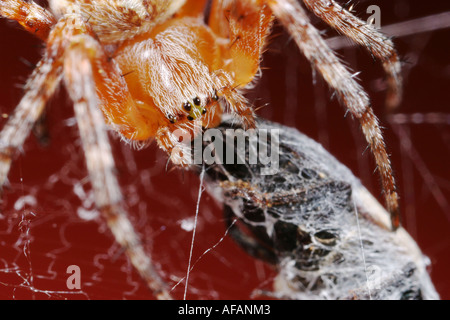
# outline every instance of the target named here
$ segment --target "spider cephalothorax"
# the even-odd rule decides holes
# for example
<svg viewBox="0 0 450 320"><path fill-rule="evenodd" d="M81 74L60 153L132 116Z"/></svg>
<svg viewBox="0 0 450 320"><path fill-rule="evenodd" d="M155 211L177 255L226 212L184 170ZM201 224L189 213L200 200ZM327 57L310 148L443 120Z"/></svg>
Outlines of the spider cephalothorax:
<svg viewBox="0 0 450 320"><path fill-rule="evenodd" d="M243 96L243 90L249 88L258 73L260 60L273 21L276 17L291 35L305 56L320 73L355 118L359 119L380 171L388 209L391 213L393 229L399 227L397 197L389 160L379 128L367 95L348 70L326 45L319 32L310 23L305 11L296 0L171 0L134 1L130 0L49 0L49 9L45 9L32 2L20 0L2 0L0 4L0 16L18 21L25 29L41 38L47 44L43 56L27 83L24 97L0 133L0 186L6 179L12 158L42 114L45 105L62 79L73 102L97 204L115 237L147 284L159 297L168 298L169 293L153 268L150 257L145 253L121 204L122 198L114 171L114 164L105 128L105 123L127 141L138 146L154 138L176 164L187 165L188 161L181 151L186 147L175 132L180 131L194 137L201 129L218 126L223 111L229 111L242 121L247 128L255 126L254 111ZM305 5L331 26L365 47L382 62L388 76L388 105L392 107L398 104L401 91L398 58L391 41L358 19L332 0L303 0Z"/></svg>

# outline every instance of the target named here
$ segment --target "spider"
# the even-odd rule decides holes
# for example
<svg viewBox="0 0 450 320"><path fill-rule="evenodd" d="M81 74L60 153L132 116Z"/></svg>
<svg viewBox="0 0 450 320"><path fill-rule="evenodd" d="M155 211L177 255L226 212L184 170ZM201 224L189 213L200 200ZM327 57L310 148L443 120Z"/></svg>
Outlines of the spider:
<svg viewBox="0 0 450 320"><path fill-rule="evenodd" d="M260 70L259 65L274 19L278 19L290 34L306 57L324 78L350 113L360 121L363 132L375 157L394 230L399 226L397 197L390 162L377 120L371 109L369 98L352 74L326 45L319 32L311 23L303 7L295 0L191 0L153 1L121 0L49 0L49 9L44 8L35 3L21 0L1 0L0 5L0 16L16 21L47 44L43 56L27 82L24 96L0 133L0 186L4 185L14 156L42 114L46 103L53 94L60 81L64 82L73 104L97 207L103 216L115 239L122 247L134 267L158 299L171 299L169 291L153 267L151 257L145 252L122 204L122 197L114 170L114 163L107 135L107 126L117 133L122 139L137 148L141 148L154 139L169 155L171 161L182 167L188 167L189 163L184 154L189 145L181 143L178 131L194 136L203 129L218 126L224 112L231 112L248 128L255 127L255 113L243 94L255 81ZM394 107L399 103L401 94L400 61L391 41L353 15L333 0L303 0L304 5L332 27L366 48L374 56L382 61L388 80L387 106Z"/></svg>

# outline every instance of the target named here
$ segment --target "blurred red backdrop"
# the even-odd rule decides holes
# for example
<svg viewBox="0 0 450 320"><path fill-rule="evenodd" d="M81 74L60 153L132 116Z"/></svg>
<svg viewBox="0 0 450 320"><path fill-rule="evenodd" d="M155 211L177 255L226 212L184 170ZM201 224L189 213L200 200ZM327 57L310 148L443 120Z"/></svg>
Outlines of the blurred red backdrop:
<svg viewBox="0 0 450 320"><path fill-rule="evenodd" d="M84 160L70 102L62 88L48 106L48 120L51 140L48 146L41 146L33 135L27 140L22 154L16 158L9 177L11 187L6 190L0 220L0 299L148 299L152 297L125 259L92 205ZM395 117L388 117L384 111L384 74L379 62L373 60L363 49L354 46L337 51L354 70L361 71L361 82L372 98L374 109L382 122L400 192L403 224L431 261L431 277L442 298L450 299L450 281L447 273L450 267L450 120L450 46L450 28L410 34L396 38L395 43L405 62L403 72L405 83L404 101L395 114L421 114L440 113L436 123L399 123ZM344 110L331 96L330 92L319 76L315 77L309 64L278 25L273 32L279 36L271 41L262 63L264 70L258 86L247 95L256 107L267 105L258 111L259 116L294 127L320 142L342 162L351 168L373 194L382 198L374 163L366 147L357 123L349 117L344 118ZM186 274L192 234L187 226L193 221L199 184L198 176L170 167L166 170L167 156L153 145L143 151L134 151L111 135L121 185L131 217L165 280L173 286ZM248 299L254 289L269 289L274 272L266 265L249 257L225 234L221 206L216 204L208 194L203 193L200 206L200 213L192 261L198 261L190 275L187 299ZM22 86L40 57L42 43L13 24L0 19L0 113L6 115L12 112L22 96ZM366 8L373 3L381 7L381 26L385 26L449 11L450 5L443 1L427 2L416 0L359 1L355 9L361 18L367 19ZM82 273L82 291L69 291L66 286L66 270L69 265L79 265ZM172 291L176 298L183 298L184 286L183 282ZM326 28L322 22L312 19L321 30ZM330 30L325 37L337 36Z"/></svg>

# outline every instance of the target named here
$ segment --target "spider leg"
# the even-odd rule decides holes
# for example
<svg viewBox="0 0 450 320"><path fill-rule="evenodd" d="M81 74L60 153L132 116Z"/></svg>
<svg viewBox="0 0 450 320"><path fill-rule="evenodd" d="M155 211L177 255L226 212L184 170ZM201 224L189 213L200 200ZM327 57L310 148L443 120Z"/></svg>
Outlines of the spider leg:
<svg viewBox="0 0 450 320"><path fill-rule="evenodd" d="M52 27L56 22L55 17L48 11L44 8L33 2L28 2L21 0L2 0L0 3L0 16L17 21L29 32L37 36L45 41L49 34Z"/></svg>
<svg viewBox="0 0 450 320"><path fill-rule="evenodd" d="M227 16L229 13L230 1L224 0L211 0L210 2L208 22L209 27L211 28L216 35L226 39L229 38L229 21L227 20Z"/></svg>
<svg viewBox="0 0 450 320"><path fill-rule="evenodd" d="M35 123L40 119L46 103L54 92L59 82L61 74L61 69L58 65L57 61L52 58L51 54L47 52L37 66L30 77L25 87L25 94L4 126L0 134L0 192L6 180L10 169L12 159L17 152L22 146L25 140L29 135Z"/></svg>
<svg viewBox="0 0 450 320"><path fill-rule="evenodd" d="M53 94L60 80L62 72L61 61L64 49L67 45L67 39L70 38L70 34L66 33L60 38L62 22L60 25L57 24L48 36L49 40L43 57L36 67L25 85L25 94L8 120L0 133L0 191L5 183L10 169L12 159L17 152L22 146L25 140L29 135L34 125L40 118L46 103ZM3 6L3 1L0 8L2 13L18 11L20 4L27 5L22 1L6 1L10 6Z"/></svg>
<svg viewBox="0 0 450 320"><path fill-rule="evenodd" d="M259 71L259 66L261 57L264 47L266 38L270 31L272 25L273 17L268 6L262 1L254 1L216 0L212 2L209 20L209 25L216 35L224 39L221 41L222 51L221 61L228 61L220 67L224 72L217 74L217 79L220 95L224 96L229 104L230 111L242 119L243 124L247 128L254 128L255 124L254 117L254 111L249 104L240 91L251 86Z"/></svg>
<svg viewBox="0 0 450 320"><path fill-rule="evenodd" d="M392 227L395 231L399 226L399 217L398 198L389 157L386 151L385 145L377 119L372 110L368 96L363 89L355 80L353 76L328 47L317 29L312 26L306 14L300 5L295 0L273 0L268 2L273 12L292 36L303 53L306 57L322 75L331 88L335 90L340 100L356 118L360 121L364 135L369 144L376 161L377 167L381 177L382 185L386 200L387 208L391 215Z"/></svg>
<svg viewBox="0 0 450 320"><path fill-rule="evenodd" d="M402 93L401 63L393 44L391 40L363 21L359 19L343 8L333 0L303 0L306 6L316 15L332 27L365 48L375 57L381 61L387 75L388 89L386 105L389 110L393 110L400 104Z"/></svg>
<svg viewBox="0 0 450 320"><path fill-rule="evenodd" d="M121 245L132 264L158 299L171 299L165 284L160 278L153 266L149 254L144 250L139 237L131 223L122 205L122 196L116 176L113 156L109 142L104 118L99 106L94 77L94 71L100 58L106 59L102 52L102 46L87 33L74 36L65 52L63 64L64 70L64 80L69 94L74 103L74 107L90 179L93 188L96 205L114 236L115 240ZM70 28L70 20L66 28Z"/></svg>
<svg viewBox="0 0 450 320"><path fill-rule="evenodd" d="M107 65L106 55L102 55L100 44L89 34L93 33L80 17L72 15L60 20L54 27L49 35L45 54L25 86L26 93L0 133L0 185L3 185L9 171L12 156L22 146L24 141L29 134L34 124L42 114L45 104L53 93L60 79L64 69L64 78L69 93L74 102L76 116L79 124L83 146L85 150L88 169L94 191L96 204L106 221L116 240L124 249L132 264L158 299L171 299L169 294L151 263L151 259L141 245L140 240L121 205L122 198L117 180L114 174L114 164L102 114L98 106L96 90L94 83L93 66L97 66L96 73L109 74L105 69L100 72L97 67ZM114 90L114 83L110 82ZM123 101L118 98L114 101Z"/></svg>
<svg viewBox="0 0 450 320"><path fill-rule="evenodd" d="M228 62L224 64L223 69L229 73L234 75L234 86L242 88L246 86L254 80L256 74L258 73L260 60L266 41L265 41L271 29L273 18L269 7L262 1L237 1L215 0L212 4L210 20L209 25L216 35L227 40L223 42L223 60Z"/></svg>
<svg viewBox="0 0 450 320"><path fill-rule="evenodd" d="M147 32L157 24L163 22L176 13L185 2L185 0L113 0L115 1L95 0L84 1L76 0L49 0L50 6L58 18L71 13L79 14L93 26L95 33L101 40L103 44L107 43L112 44L134 37L135 35Z"/></svg>

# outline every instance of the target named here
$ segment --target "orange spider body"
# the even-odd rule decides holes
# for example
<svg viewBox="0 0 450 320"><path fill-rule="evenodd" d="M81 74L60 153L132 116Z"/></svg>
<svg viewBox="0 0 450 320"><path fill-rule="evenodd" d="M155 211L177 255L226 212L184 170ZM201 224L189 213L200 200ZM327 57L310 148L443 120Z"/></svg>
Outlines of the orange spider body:
<svg viewBox="0 0 450 320"><path fill-rule="evenodd" d="M109 123L126 139L137 141L145 141L156 136L161 147L167 151L171 151L174 143L170 133L179 128L193 138L201 127L208 128L218 126L224 109L218 100L222 97L230 105L230 109L240 117L248 127L254 127L254 114L239 91L252 81L258 71L262 44L271 26L272 16L265 5L248 8L241 4L236 6L228 17L234 29L227 29L218 34L200 18L185 16L169 19L148 31L122 43L114 52L114 60L121 72L121 76L119 92L124 92L119 97L116 91L111 94L111 86L117 86L119 81L112 85L108 79L108 66L98 68L95 74L97 92L102 102L102 109ZM181 165L186 164L176 157L171 157L172 161ZM117 103L118 98L122 99L121 103Z"/></svg>
<svg viewBox="0 0 450 320"><path fill-rule="evenodd" d="M217 77L214 79L213 70L221 69L220 49L215 36L208 27L191 18L182 18L169 21L158 27L148 34L143 35L126 42L117 51L115 60L122 71L126 73L124 77L138 113L143 121L135 121L131 118L129 123L138 134L134 136L124 133L129 139L144 140L156 136L158 129L162 127L175 128L190 121L201 121L204 127L210 127L215 125L220 121L221 109L216 103L218 96ZM120 112L110 108L113 123L121 123Z"/></svg>

